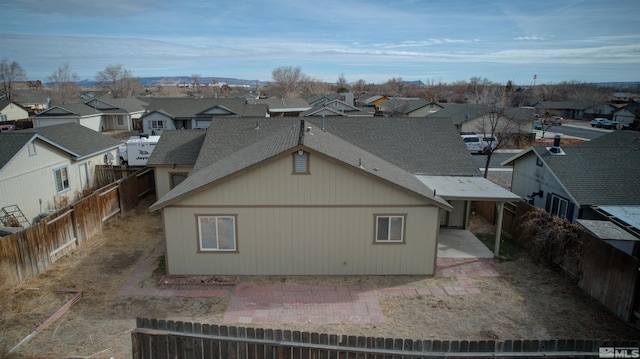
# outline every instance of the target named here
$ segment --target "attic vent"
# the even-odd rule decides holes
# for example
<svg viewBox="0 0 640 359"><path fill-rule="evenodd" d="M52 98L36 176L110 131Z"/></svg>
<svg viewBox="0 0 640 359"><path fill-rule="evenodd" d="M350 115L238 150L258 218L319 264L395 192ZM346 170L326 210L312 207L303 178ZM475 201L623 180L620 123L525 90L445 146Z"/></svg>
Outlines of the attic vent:
<svg viewBox="0 0 640 359"><path fill-rule="evenodd" d="M309 172L308 159L308 153L302 150L298 150L294 155L294 174L308 174Z"/></svg>

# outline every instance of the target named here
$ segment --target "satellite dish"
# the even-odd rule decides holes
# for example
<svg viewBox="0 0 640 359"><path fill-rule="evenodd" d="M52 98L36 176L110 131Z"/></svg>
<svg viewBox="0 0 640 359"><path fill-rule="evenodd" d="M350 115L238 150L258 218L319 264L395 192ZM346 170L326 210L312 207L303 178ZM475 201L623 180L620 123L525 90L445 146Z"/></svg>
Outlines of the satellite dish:
<svg viewBox="0 0 640 359"><path fill-rule="evenodd" d="M114 157L112 153L106 153L104 157L104 163L107 165L111 165L113 162Z"/></svg>

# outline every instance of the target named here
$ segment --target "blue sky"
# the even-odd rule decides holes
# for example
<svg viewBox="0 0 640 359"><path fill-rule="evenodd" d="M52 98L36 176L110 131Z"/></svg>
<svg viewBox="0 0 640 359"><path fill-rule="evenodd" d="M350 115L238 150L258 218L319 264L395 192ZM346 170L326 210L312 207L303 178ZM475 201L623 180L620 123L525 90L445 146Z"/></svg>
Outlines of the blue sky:
<svg viewBox="0 0 640 359"><path fill-rule="evenodd" d="M66 62L81 79L94 79L97 72L112 64L123 64L135 77L193 75L271 80L271 70L281 66L299 66L305 74L322 81L335 82L342 73L349 83L362 79L369 83L382 83L393 77L426 82L451 82L479 77L498 83L532 84L536 74L536 84L569 81L594 82L623 81L640 81L640 11L636 0L594 0L574 1L558 0L440 1L414 0L392 1L364 0L260 0L226 1L111 0L107 1L68 0L0 0L3 17L0 27L0 57L20 63L30 80L45 79Z"/></svg>

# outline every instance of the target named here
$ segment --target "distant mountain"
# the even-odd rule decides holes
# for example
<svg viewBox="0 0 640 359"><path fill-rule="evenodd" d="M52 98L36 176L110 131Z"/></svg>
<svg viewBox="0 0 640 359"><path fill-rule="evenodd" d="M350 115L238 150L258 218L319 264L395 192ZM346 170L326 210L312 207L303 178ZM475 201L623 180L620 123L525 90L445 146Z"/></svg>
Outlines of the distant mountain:
<svg viewBox="0 0 640 359"><path fill-rule="evenodd" d="M173 76L171 77L141 77L137 78L141 83L145 87L170 86L176 86L180 84L192 84L194 79L190 76ZM257 80L248 80L232 78L210 77L200 77L200 84L226 83L231 86L242 86L255 87L257 82L261 86L265 86L270 83ZM95 87L98 83L94 80L85 79L76 83L82 87Z"/></svg>
<svg viewBox="0 0 640 359"><path fill-rule="evenodd" d="M618 89L640 89L640 82L603 82L594 84L600 87L608 87Z"/></svg>
<svg viewBox="0 0 640 359"><path fill-rule="evenodd" d="M171 86L175 86L181 84L192 84L194 79L190 76L167 76L163 77L141 77L137 78L144 87ZM225 83L231 86L242 86L255 87L257 82L261 87L269 85L270 81L249 80L233 78L213 77L200 77L200 84L211 84L217 81L219 83ZM601 87L607 87L621 90L630 89L640 89L640 82L601 82L591 84ZM86 79L76 83L82 87L95 87L97 84L95 80ZM414 81L402 81L403 84L413 86L426 87L426 84L419 79ZM45 86L49 87L53 87L53 83L46 83Z"/></svg>

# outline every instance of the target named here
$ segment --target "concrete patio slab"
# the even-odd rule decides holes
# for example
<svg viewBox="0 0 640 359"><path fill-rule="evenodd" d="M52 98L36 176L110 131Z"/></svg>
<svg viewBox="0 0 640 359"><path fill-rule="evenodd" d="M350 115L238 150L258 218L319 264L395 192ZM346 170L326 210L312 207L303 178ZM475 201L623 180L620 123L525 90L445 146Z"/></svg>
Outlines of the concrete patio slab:
<svg viewBox="0 0 640 359"><path fill-rule="evenodd" d="M469 230L441 228L440 231L438 241L438 258L494 258L493 253L473 234Z"/></svg>

